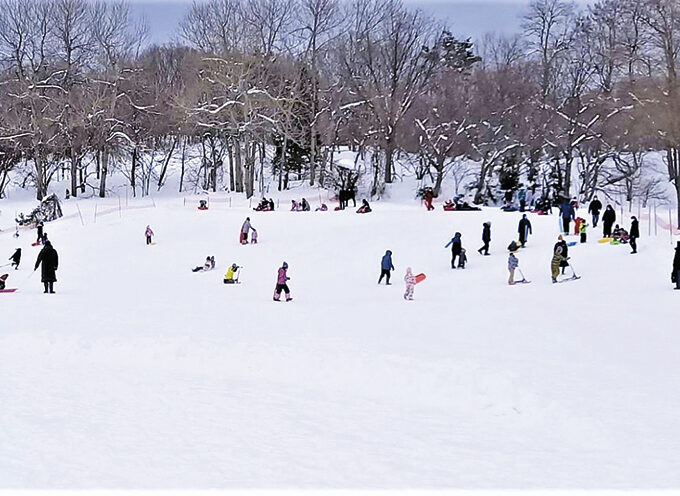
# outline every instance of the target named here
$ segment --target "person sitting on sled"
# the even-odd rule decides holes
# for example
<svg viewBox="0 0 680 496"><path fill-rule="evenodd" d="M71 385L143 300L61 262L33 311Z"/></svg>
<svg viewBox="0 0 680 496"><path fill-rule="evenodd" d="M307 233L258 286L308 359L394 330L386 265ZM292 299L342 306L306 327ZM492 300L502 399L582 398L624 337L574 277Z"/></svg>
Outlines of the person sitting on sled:
<svg viewBox="0 0 680 496"><path fill-rule="evenodd" d="M6 287L6 281L8 277L8 274L2 274L4 275L0 275L0 290L4 290Z"/></svg>
<svg viewBox="0 0 680 496"><path fill-rule="evenodd" d="M240 267L235 263L233 263L228 269L225 275L224 280L224 284L234 284L239 281L235 278L235 276Z"/></svg>
<svg viewBox="0 0 680 496"><path fill-rule="evenodd" d="M363 198L361 207L357 210L357 213L368 213L372 212L372 211L368 202L365 198L364 200Z"/></svg>
<svg viewBox="0 0 680 496"><path fill-rule="evenodd" d="M203 266L199 266L192 269L192 272L206 271L210 271L211 270L215 267L215 263L214 256L208 256Z"/></svg>

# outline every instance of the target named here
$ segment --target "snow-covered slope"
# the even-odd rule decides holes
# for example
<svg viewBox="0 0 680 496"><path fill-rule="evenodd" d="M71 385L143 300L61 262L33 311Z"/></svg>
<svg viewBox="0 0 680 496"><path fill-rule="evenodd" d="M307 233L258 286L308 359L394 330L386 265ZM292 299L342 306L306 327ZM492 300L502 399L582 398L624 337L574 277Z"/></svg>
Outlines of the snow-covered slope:
<svg viewBox="0 0 680 496"><path fill-rule="evenodd" d="M643 219L639 255L631 256L627 246L598 245L593 230L587 245L572 247L570 255L581 280L552 286L549 275L550 256L557 234L557 217L530 215L535 234L519 255L521 268L533 284L508 287L506 246L515 237L520 215L491 209L480 212L428 212L410 203L377 203L369 216L346 212L261 213L215 201L206 213L173 198L124 210L100 205L94 224L94 201L65 202L66 217L45 227L61 257L55 295L43 295L38 274L31 274L37 252L27 231L16 241L7 231L0 233L0 252L6 259L18 245L25 249L21 270L10 273L9 286L20 288L16 294L0 294L0 486L6 488L287 488L296 487L377 488L463 487L476 488L585 488L678 487L680 446L677 293L671 290L669 275L672 255L669 234L650 239ZM289 262L293 303L272 303L276 270L284 260ZM466 270L451 270L445 243L459 230L470 259ZM403 274L408 266L429 277L416 288L414 302L403 301ZM394 286L377 286L380 258L388 248L394 252ZM259 232L259 245L239 246L237 232L247 214ZM481 223L492 220L492 256L479 257ZM241 286L224 286L221 278L232 261L244 266ZM215 255L219 267L211 273L191 273L209 255ZM157 246L144 246L143 231L149 223L156 233ZM15 207L5 202L3 220Z"/></svg>

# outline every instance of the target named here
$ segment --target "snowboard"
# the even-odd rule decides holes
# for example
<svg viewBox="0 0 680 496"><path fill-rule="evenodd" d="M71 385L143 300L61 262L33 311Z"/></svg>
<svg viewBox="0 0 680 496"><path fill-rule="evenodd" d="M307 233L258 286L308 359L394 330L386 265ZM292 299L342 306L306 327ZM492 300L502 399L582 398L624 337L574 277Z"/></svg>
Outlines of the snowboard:
<svg viewBox="0 0 680 496"><path fill-rule="evenodd" d="M415 280L416 284L417 284L425 280L426 279L426 275L422 273L415 276Z"/></svg>
<svg viewBox="0 0 680 496"><path fill-rule="evenodd" d="M599 240L598 239L598 243L602 244L611 243L613 240L613 238L609 237L607 238L603 238Z"/></svg>
<svg viewBox="0 0 680 496"><path fill-rule="evenodd" d="M17 291L17 288L6 288L8 289L4 289L0 290L0 293L13 293Z"/></svg>

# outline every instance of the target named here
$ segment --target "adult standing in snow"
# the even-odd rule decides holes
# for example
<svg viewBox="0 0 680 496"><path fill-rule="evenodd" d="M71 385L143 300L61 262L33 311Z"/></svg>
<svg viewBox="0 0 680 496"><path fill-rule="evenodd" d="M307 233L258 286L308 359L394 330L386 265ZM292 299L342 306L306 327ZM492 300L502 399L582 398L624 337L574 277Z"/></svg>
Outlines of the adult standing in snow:
<svg viewBox="0 0 680 496"><path fill-rule="evenodd" d="M676 283L675 290L680 290L680 241L678 241L676 246L674 259L673 262L673 267L672 278L671 276L672 281Z"/></svg>
<svg viewBox="0 0 680 496"><path fill-rule="evenodd" d="M426 188L423 194L423 199L425 203L426 207L428 211L434 210L434 206L432 204L434 196L433 194L433 190L430 188Z"/></svg>
<svg viewBox="0 0 680 496"><path fill-rule="evenodd" d="M391 257L393 253L389 250L387 250L381 261L381 273L379 279L378 284L380 284L383 278L386 277L386 285L390 285L391 270L394 270L394 268Z"/></svg>
<svg viewBox="0 0 680 496"><path fill-rule="evenodd" d="M404 300L413 300L414 288L416 283L416 279L412 272L411 267L407 267L404 279L406 288L404 295Z"/></svg>
<svg viewBox="0 0 680 496"><path fill-rule="evenodd" d="M561 260L558 267L561 267L561 273L564 275L565 269L568 265L567 259L568 255L568 245L561 234L558 237L558 242L554 246L553 252L555 253L559 247L561 254L565 260Z"/></svg>
<svg viewBox="0 0 680 496"><path fill-rule="evenodd" d="M145 231L146 243L147 245L151 245L152 243L152 237L154 234L154 233L148 224Z"/></svg>
<svg viewBox="0 0 680 496"><path fill-rule="evenodd" d="M484 244L478 251L481 255L483 251L483 255L489 255L489 247L491 239L491 223L492 222L488 221L483 224L482 240Z"/></svg>
<svg viewBox="0 0 680 496"><path fill-rule="evenodd" d="M528 235L532 233L532 227L530 222L528 219L526 214L524 214L518 225L519 241L522 247L524 247L528 239Z"/></svg>
<svg viewBox="0 0 680 496"><path fill-rule="evenodd" d="M273 299L275 301L280 301L280 295L283 290L286 296L286 301L291 301L292 299L287 283L290 278L287 275L288 264L285 262L283 262L282 267L278 269L277 282Z"/></svg>
<svg viewBox="0 0 680 496"><path fill-rule="evenodd" d="M56 282L56 271L58 267L58 255L56 251L52 246L51 242L47 241L38 256L36 262L34 270L37 270L42 264L41 271L41 280L44 285L44 293L54 293L53 286L54 282Z"/></svg>
<svg viewBox="0 0 680 496"><path fill-rule="evenodd" d="M251 229L253 229L250 222L250 218L248 216L242 225L240 233L240 243L243 244L247 244L248 242L248 236Z"/></svg>
<svg viewBox="0 0 680 496"><path fill-rule="evenodd" d="M563 232L564 234L568 235L570 231L570 222L574 219L575 215L574 207L566 198L560 206L560 215L562 220Z"/></svg>
<svg viewBox="0 0 680 496"><path fill-rule="evenodd" d="M603 237L607 238L612 236L612 227L616 220L616 214L612 206L609 204L606 208L604 213L602 217L603 225Z"/></svg>
<svg viewBox="0 0 680 496"><path fill-rule="evenodd" d="M21 248L17 248L14 253L9 259L10 261L11 259L11 266L15 268L15 270L18 270L20 264L21 258Z"/></svg>
<svg viewBox="0 0 680 496"><path fill-rule="evenodd" d="M594 229L597 225L599 220L600 212L602 208L602 204L596 195L589 205L588 211L592 216L592 222Z"/></svg>
<svg viewBox="0 0 680 496"><path fill-rule="evenodd" d="M454 236L445 246L445 248L451 247L452 255L451 264L451 268L454 269L456 268L456 258L460 259L459 260L459 266L462 262L460 258L462 249L461 232L456 232Z"/></svg>
<svg viewBox="0 0 680 496"><path fill-rule="evenodd" d="M631 226L629 232L629 239L630 245L632 249L631 254L637 254L637 245L636 241L640 236L639 227L639 223L636 217L632 216Z"/></svg>

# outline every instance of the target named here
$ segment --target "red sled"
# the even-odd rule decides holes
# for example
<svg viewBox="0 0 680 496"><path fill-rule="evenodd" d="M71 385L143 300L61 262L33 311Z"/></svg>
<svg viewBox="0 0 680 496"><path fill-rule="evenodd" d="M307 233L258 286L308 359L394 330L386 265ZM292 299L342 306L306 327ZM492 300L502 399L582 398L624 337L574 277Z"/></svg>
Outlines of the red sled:
<svg viewBox="0 0 680 496"><path fill-rule="evenodd" d="M39 246L42 244L38 242L33 242L35 243L31 243L31 246Z"/></svg>
<svg viewBox="0 0 680 496"><path fill-rule="evenodd" d="M426 275L423 273L422 273L415 276L415 280L416 284L417 284L425 280L426 279Z"/></svg>
<svg viewBox="0 0 680 496"><path fill-rule="evenodd" d="M12 293L18 290L16 289L18 288L14 288L10 289L4 289L0 290L0 293Z"/></svg>

